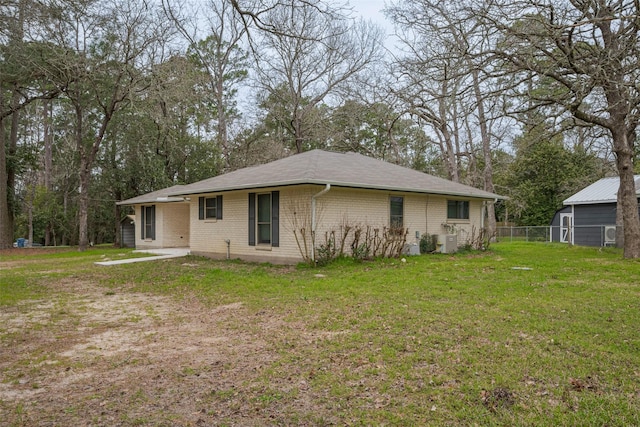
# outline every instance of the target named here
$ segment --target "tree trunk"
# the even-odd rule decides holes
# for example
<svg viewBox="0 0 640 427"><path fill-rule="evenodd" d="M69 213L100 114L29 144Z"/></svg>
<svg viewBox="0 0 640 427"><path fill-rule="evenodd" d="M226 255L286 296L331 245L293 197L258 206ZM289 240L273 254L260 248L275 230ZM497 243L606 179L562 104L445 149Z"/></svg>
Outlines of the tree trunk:
<svg viewBox="0 0 640 427"><path fill-rule="evenodd" d="M459 171L457 166L456 153L453 140L454 136L449 132L447 114L446 99L448 87L445 81L440 92L442 96L438 101L438 113L439 111L438 123L445 145L445 153L444 153L449 179L454 182L459 182Z"/></svg>
<svg viewBox="0 0 640 427"><path fill-rule="evenodd" d="M122 207L114 202L114 225L115 229L114 240L114 247L122 247L120 227L122 216ZM117 201L122 200L122 192L118 187L114 192L114 199Z"/></svg>
<svg viewBox="0 0 640 427"><path fill-rule="evenodd" d="M89 196L90 164L88 160L89 155L84 147L83 134L83 113L80 105L77 102L74 107L76 115L75 131L76 147L78 151L80 159L79 170L78 218L78 251L86 251L88 245L88 218Z"/></svg>
<svg viewBox="0 0 640 427"><path fill-rule="evenodd" d="M88 220L89 198L89 187L90 173L88 165L83 161L81 165L79 174L80 186L78 200L78 210L79 232L79 251L86 251L89 245L88 236Z"/></svg>
<svg viewBox="0 0 640 427"><path fill-rule="evenodd" d="M14 228L15 179L15 172L14 162L7 162L7 157L12 158L16 155L17 145L17 132L19 121L19 117L18 108L20 100L20 94L17 87L14 86L11 101L11 125L8 148L6 147L5 132L6 121L0 119L0 156L0 182L0 197L2 200L0 203L0 248L5 248L12 247ZM10 33L10 39L17 42L21 42L23 37L25 1L20 1L18 5L18 14L17 25ZM0 109L4 109L4 97L3 92L4 88L0 86Z"/></svg>
<svg viewBox="0 0 640 427"><path fill-rule="evenodd" d="M12 241L15 221L15 191L16 175L15 162L6 163L5 158L6 177L7 175L6 186L7 212L7 221L6 226L10 231ZM17 89L14 89L11 102L11 107L13 111L11 115L8 150L5 154L10 158L15 158L17 151L17 147L19 120L19 115L18 106L20 99L20 95Z"/></svg>
<svg viewBox="0 0 640 427"><path fill-rule="evenodd" d="M30 198L31 199L28 206L28 238L29 246L33 245L34 232L33 234L33 220L35 192L35 184L32 184L32 191L33 193Z"/></svg>
<svg viewBox="0 0 640 427"><path fill-rule="evenodd" d="M291 122L292 128L293 126L296 154L299 154L303 152L304 137L302 129L302 119L299 117L295 117Z"/></svg>
<svg viewBox="0 0 640 427"><path fill-rule="evenodd" d="M612 132L613 136L614 149L618 171L620 178L620 183L618 191L619 195L619 204L617 209L622 211L624 239L624 258L640 258L640 216L638 210L638 204L635 186L633 163L633 152L626 126L620 126L617 131Z"/></svg>
<svg viewBox="0 0 640 427"><path fill-rule="evenodd" d="M479 81L479 72L477 68L473 68L473 79L474 91L477 103L478 115L483 150L484 166L484 190L490 192L494 192L492 163L491 150L491 138L488 130L483 98ZM487 203L487 218L486 229L488 238L493 239L496 229L495 207L494 203Z"/></svg>
<svg viewBox="0 0 640 427"><path fill-rule="evenodd" d="M43 129L44 149L44 174L45 188L47 193L47 197L51 196L52 190L52 136L50 128L49 105L49 101L45 100L43 107L43 123L44 131ZM45 247L51 245L51 240L53 225L53 219L49 217L45 228L44 243Z"/></svg>
<svg viewBox="0 0 640 427"><path fill-rule="evenodd" d="M69 196L67 190L65 189L63 197L63 214L66 222L68 223L67 218L68 220L68 208ZM70 234L67 227L67 229L63 231L63 233L61 237L61 245L65 246L69 244L70 238Z"/></svg>
<svg viewBox="0 0 640 427"><path fill-rule="evenodd" d="M618 190L617 197L616 222L616 247L620 248L624 248L624 228L623 224L624 222L622 206L622 193Z"/></svg>
<svg viewBox="0 0 640 427"><path fill-rule="evenodd" d="M13 228L9 213L9 206L7 182L8 181L5 145L5 134L4 129L5 121L0 117L0 249L4 249L12 247L13 239ZM3 105L3 92L0 88L0 105Z"/></svg>
<svg viewBox="0 0 640 427"><path fill-rule="evenodd" d="M78 229L79 233L79 251L85 251L89 245L88 230L89 190L91 175L91 169L96 157L101 143L104 137L108 123L109 123L116 104L112 101L110 107L105 113L98 133L93 137L93 141L91 145L87 147L84 142L84 130L83 111L82 106L78 103L75 104L76 117L76 144L79 154L80 160L79 177L78 216L79 225Z"/></svg>
<svg viewBox="0 0 640 427"><path fill-rule="evenodd" d="M224 169L226 172L230 171L230 153L228 143L227 114L224 97L224 82L222 78L218 78L216 82L216 87L215 91L217 106L217 128L218 134L217 136L224 162ZM222 75L223 73L220 69L216 75Z"/></svg>

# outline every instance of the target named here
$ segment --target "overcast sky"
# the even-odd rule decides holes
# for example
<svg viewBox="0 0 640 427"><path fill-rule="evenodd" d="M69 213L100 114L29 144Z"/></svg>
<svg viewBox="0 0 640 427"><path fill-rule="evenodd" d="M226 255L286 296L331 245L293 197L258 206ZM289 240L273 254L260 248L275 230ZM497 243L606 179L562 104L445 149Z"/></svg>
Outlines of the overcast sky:
<svg viewBox="0 0 640 427"><path fill-rule="evenodd" d="M349 2L354 8L357 13L361 14L364 18L373 20L382 24L384 22L385 18L381 10L384 8L384 0L350 0Z"/></svg>
<svg viewBox="0 0 640 427"><path fill-rule="evenodd" d="M360 15L367 20L371 20L381 26L386 31L387 35L391 35L393 32L392 24L388 21L382 11L385 6L385 0L349 0L350 5L354 8L354 12ZM391 43L389 38L387 45L388 48Z"/></svg>

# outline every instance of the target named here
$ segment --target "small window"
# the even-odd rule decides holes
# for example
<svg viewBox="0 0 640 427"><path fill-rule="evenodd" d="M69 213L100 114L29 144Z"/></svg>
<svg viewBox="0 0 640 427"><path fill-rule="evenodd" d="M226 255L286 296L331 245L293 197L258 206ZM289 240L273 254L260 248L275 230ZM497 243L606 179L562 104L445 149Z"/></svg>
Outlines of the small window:
<svg viewBox="0 0 640 427"><path fill-rule="evenodd" d="M222 194L214 197L199 197L199 205L198 214L199 220L214 219L221 220L222 218L223 205L222 200Z"/></svg>
<svg viewBox="0 0 640 427"><path fill-rule="evenodd" d="M390 227L394 229L398 229L403 228L403 197L390 197Z"/></svg>
<svg viewBox="0 0 640 427"><path fill-rule="evenodd" d="M271 194L257 194L257 212L258 244L270 244L271 242Z"/></svg>
<svg viewBox="0 0 640 427"><path fill-rule="evenodd" d="M217 199L215 198L206 198L205 201L205 219L216 219L217 217Z"/></svg>
<svg viewBox="0 0 640 427"><path fill-rule="evenodd" d="M469 220L469 201L448 200L447 205L447 219L462 219Z"/></svg>

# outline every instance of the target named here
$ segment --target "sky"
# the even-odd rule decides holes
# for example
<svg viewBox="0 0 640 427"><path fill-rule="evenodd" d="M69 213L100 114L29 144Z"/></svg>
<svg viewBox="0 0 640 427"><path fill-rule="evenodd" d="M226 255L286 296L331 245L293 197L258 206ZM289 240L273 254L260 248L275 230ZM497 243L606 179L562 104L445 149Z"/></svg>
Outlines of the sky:
<svg viewBox="0 0 640 427"><path fill-rule="evenodd" d="M349 2L356 12L361 15L366 19L370 19L381 24L385 21L385 17L381 10L384 8L384 0L350 0Z"/></svg>
<svg viewBox="0 0 640 427"><path fill-rule="evenodd" d="M385 6L385 0L349 0L349 4L353 7L355 13L363 17L364 19L373 21L382 27L389 37L393 32L393 28L391 23L386 18L382 11ZM392 43L391 43L389 38L386 44L389 48Z"/></svg>
<svg viewBox="0 0 640 427"><path fill-rule="evenodd" d="M386 18L382 11L385 6L385 0L349 0L349 4L353 7L355 12L364 18L369 19L385 28L389 33L391 30L391 23Z"/></svg>

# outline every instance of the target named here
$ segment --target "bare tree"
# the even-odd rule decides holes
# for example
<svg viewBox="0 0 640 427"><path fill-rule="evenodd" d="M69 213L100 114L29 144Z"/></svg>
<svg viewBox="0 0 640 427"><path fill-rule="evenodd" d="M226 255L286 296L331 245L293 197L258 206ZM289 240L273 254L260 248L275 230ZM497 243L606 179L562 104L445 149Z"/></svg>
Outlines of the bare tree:
<svg viewBox="0 0 640 427"><path fill-rule="evenodd" d="M381 46L381 30L372 24L345 18L338 19L321 11L315 3L292 0L280 3L261 16L261 22L277 30L259 33L259 51L254 49L257 65L256 70L259 87L268 93L279 105L286 106L285 116L280 119L293 137L295 152L303 152L309 142L308 137L309 129L312 123L307 122L319 104L338 93L339 89L380 58Z"/></svg>
<svg viewBox="0 0 640 427"><path fill-rule="evenodd" d="M240 17L246 30L253 28L261 32L265 32L285 36L291 36L296 37L301 35L294 32L290 32L287 26L282 26L280 22L273 20L271 15L273 11L284 7L292 9L314 9L316 13L324 15L328 20L342 20L351 11L343 5L331 1L323 0L229 0L232 6L236 11ZM303 37L311 37L306 40L314 40L319 41L323 38L313 39L313 34L308 34Z"/></svg>
<svg viewBox="0 0 640 427"><path fill-rule="evenodd" d="M464 91L468 87L465 58L457 54L457 42L454 37L457 28L447 28L446 17L438 16L439 6L427 1L412 2L403 0L388 8L387 13L397 26L403 52L393 63L399 82L396 91L397 96L404 101L407 111L415 115L428 125L436 138L449 179L459 183L460 177L461 158L464 154L461 145L461 134L464 125L461 109L465 108Z"/></svg>
<svg viewBox="0 0 640 427"><path fill-rule="evenodd" d="M633 163L640 112L640 89L637 83L640 79L640 5L637 1L577 0L558 2L550 0L498 0L487 4L478 4L473 13L484 18L487 25L500 31L503 39L494 52L519 79L525 89L530 81L544 81L554 89L527 93L523 108L528 108L532 101L535 106L556 105L580 121L601 127L610 133L620 181L618 196L618 210L621 216L624 233L624 257L640 258L640 223L634 177Z"/></svg>
<svg viewBox="0 0 640 427"><path fill-rule="evenodd" d="M240 47L246 35L246 28L233 4L223 1L209 0L202 6L194 8L196 17L185 17L167 0L163 0L164 10L177 27L179 31L189 44L188 53L203 72L206 77L204 85L213 98L213 107L216 125L216 140L222 154L225 169L230 170L230 157L229 128L237 114L234 98L238 90L238 86L247 76L248 61L246 51ZM198 17L205 19L207 27L204 31L205 39L199 39L198 35L202 30L197 27Z"/></svg>
<svg viewBox="0 0 640 427"><path fill-rule="evenodd" d="M493 178L492 151L501 141L496 136L496 127L500 126L501 96L495 80L490 79L490 72L493 66L489 61L489 53L495 39L474 15L466 13L460 4L454 3L423 0L419 1L399 1L388 8L387 13L397 25L399 37L405 49L404 55L396 60L395 65L401 84L396 94L404 100L408 110L426 122L438 138L440 151L447 168L449 180L462 181L463 158L467 161L468 172L473 172L478 162L476 151L480 152L483 166L482 185L486 191L494 192ZM487 206L487 231L491 237L495 229L495 213L493 203Z"/></svg>

